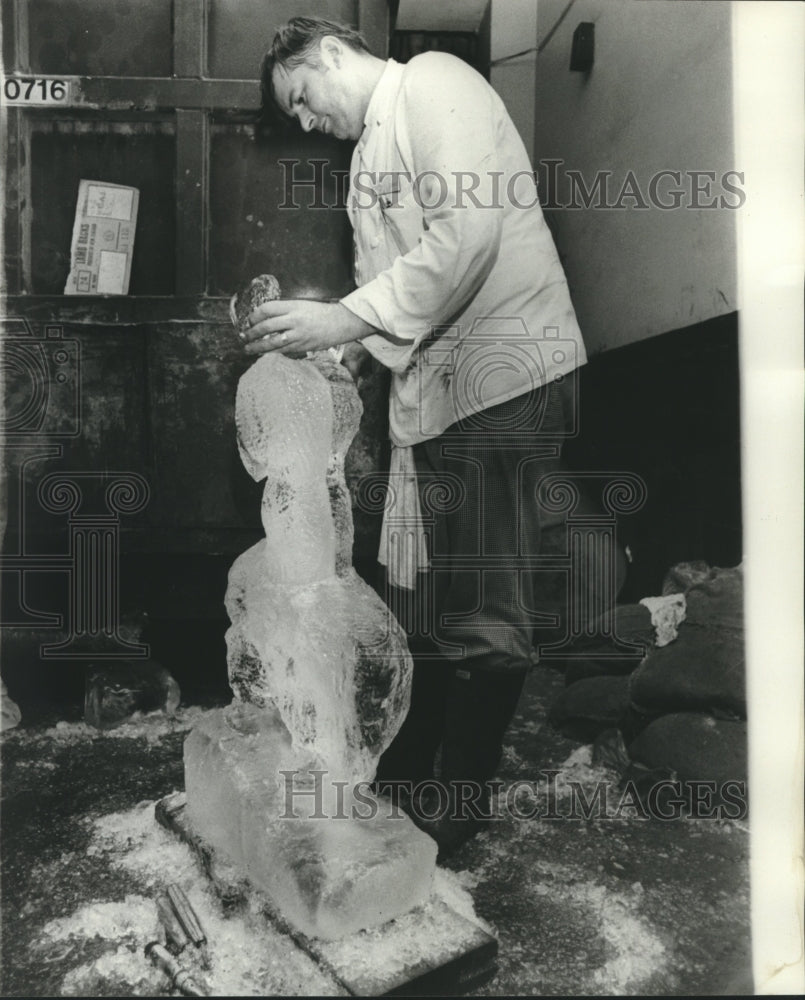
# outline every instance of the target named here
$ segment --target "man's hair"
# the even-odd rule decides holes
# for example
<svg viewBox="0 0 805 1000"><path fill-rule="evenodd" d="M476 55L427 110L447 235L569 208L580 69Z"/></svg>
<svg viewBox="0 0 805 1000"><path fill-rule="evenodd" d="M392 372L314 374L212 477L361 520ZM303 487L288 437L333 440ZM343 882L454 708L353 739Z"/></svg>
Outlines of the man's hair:
<svg viewBox="0 0 805 1000"><path fill-rule="evenodd" d="M275 117L278 109L272 79L274 69L279 67L289 70L307 61L324 36L334 36L356 51L370 52L368 45L360 33L349 26L320 17L294 17L278 30L269 49L263 58L260 71L262 107L261 111L263 119ZM319 60L310 60L315 63Z"/></svg>

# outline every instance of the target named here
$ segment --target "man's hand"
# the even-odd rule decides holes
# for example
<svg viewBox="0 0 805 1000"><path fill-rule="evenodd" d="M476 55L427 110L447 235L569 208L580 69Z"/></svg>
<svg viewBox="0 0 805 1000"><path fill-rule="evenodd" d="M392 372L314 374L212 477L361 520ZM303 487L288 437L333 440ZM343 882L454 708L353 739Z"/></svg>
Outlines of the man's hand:
<svg viewBox="0 0 805 1000"><path fill-rule="evenodd" d="M291 357L302 357L309 351L320 351L359 339L373 332L373 328L340 303L324 303L311 300L271 300L256 308L249 316L250 329L238 335L245 346L246 353L256 355L276 351Z"/></svg>

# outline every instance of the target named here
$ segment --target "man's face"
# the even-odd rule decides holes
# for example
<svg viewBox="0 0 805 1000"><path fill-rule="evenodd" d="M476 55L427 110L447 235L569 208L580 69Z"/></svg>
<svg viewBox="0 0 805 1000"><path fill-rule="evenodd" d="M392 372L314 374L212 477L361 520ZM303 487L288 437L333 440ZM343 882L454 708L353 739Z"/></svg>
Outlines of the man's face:
<svg viewBox="0 0 805 1000"><path fill-rule="evenodd" d="M340 139L358 140L362 131L365 108L359 94L355 77L344 64L344 60L323 46L321 51L312 53L310 60L291 68L275 67L272 77L276 101L285 113L297 119L304 131L317 130Z"/></svg>

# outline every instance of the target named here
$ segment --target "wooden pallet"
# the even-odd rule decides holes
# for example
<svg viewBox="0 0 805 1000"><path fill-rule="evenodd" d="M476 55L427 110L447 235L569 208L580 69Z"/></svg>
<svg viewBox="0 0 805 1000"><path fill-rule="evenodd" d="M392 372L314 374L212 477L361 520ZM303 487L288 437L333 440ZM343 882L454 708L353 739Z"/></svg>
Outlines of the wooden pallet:
<svg viewBox="0 0 805 1000"><path fill-rule="evenodd" d="M192 831L186 817L184 793L175 793L156 803L155 812L158 822L185 842L195 851L222 901L227 907L240 906L257 897L262 911L275 927L293 939L340 988L355 996L455 996L471 992L493 977L496 970L498 940L456 912L437 896L406 914L377 927L334 942L310 938L293 928L273 909L266 896ZM397 956L393 963L389 963L389 954Z"/></svg>

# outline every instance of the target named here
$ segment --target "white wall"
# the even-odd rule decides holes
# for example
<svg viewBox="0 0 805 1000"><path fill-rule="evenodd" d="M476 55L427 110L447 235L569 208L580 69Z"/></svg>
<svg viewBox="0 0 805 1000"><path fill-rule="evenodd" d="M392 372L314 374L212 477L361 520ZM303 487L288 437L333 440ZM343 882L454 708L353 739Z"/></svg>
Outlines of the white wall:
<svg viewBox="0 0 805 1000"><path fill-rule="evenodd" d="M504 102L524 142L530 157L534 159L534 97L536 82L536 51L492 67L490 71L490 82ZM491 62L535 47L537 43L537 0L491 0Z"/></svg>
<svg viewBox="0 0 805 1000"><path fill-rule="evenodd" d="M395 26L400 30L426 31L431 30L476 31L486 8L488 0L423 0L400 0Z"/></svg>
<svg viewBox="0 0 805 1000"><path fill-rule="evenodd" d="M542 46L536 69L535 160L562 159L553 200L566 204L571 194L564 171L579 169L589 189L598 171L611 170L608 203L615 202L630 169L647 203L652 176L665 169L681 171L685 197L681 208L564 209L548 212L589 352L596 353L736 310L735 209L694 207L724 198L732 206L741 199L721 186L724 172L741 168L733 159L730 3L716 0L576 0L551 38L545 40L568 5L567 0L539 0L539 39ZM582 20L595 23L595 65L589 74L569 72L572 33ZM692 195L690 171L716 171L716 183L701 179L703 194ZM668 203L675 183L667 178L656 191ZM623 198L623 205L634 206L634 199Z"/></svg>

